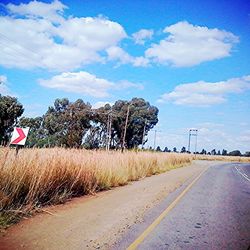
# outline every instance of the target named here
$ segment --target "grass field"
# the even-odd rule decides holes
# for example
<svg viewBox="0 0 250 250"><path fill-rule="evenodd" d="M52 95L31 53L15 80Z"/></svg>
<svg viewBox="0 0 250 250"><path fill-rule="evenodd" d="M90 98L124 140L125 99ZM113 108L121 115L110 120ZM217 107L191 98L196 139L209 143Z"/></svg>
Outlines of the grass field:
<svg viewBox="0 0 250 250"><path fill-rule="evenodd" d="M119 152L91 151L72 149L52 148L54 149L26 149L20 150L18 155L15 154L15 150L7 148L0 148L0 224L6 223L5 214L13 214L13 218L16 218L16 214L24 214L46 205L62 203L70 198L87 194L92 194L99 191L122 185L126 185L128 182L138 180L142 178L170 170L191 162L193 156L184 154L141 152L127 152L123 153Z"/></svg>
<svg viewBox="0 0 250 250"><path fill-rule="evenodd" d="M193 157L197 159L198 160L211 160L218 161L239 162L250 162L250 157L234 156L230 156L214 155L197 155Z"/></svg>

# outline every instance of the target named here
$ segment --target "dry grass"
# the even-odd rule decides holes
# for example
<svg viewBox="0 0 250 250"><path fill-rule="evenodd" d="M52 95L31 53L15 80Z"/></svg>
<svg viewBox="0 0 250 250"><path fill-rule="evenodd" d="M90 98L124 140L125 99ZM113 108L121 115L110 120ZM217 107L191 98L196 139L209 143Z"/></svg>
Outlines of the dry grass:
<svg viewBox="0 0 250 250"><path fill-rule="evenodd" d="M30 211L45 205L61 203L72 197L95 193L99 191L126 184L131 181L139 180L141 178L170 170L170 169L182 166L183 164L190 163L192 159L192 155L143 152L127 152L123 153L117 152L91 151L58 148L50 149L26 149L20 150L18 156L15 155L15 151L7 148L0 148L0 211L3 212L19 211L21 214L25 211Z"/></svg>
<svg viewBox="0 0 250 250"><path fill-rule="evenodd" d="M250 162L250 157L231 156L214 155L196 155L196 159L199 160L208 160L221 161L238 162Z"/></svg>

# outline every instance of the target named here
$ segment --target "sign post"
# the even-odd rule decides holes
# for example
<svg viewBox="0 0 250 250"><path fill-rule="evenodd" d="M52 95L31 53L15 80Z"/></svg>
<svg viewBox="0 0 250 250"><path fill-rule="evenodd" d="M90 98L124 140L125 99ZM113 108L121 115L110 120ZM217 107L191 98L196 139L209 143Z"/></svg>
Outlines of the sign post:
<svg viewBox="0 0 250 250"><path fill-rule="evenodd" d="M25 128L14 127L14 130L11 138L10 145L16 145L16 154L18 154L19 147L20 145L24 146L26 141L29 130L29 127Z"/></svg>

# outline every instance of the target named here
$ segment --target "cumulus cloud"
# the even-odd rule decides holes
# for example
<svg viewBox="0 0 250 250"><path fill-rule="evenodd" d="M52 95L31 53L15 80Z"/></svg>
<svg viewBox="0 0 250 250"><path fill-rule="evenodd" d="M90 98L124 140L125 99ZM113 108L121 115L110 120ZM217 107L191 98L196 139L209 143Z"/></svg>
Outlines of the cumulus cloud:
<svg viewBox="0 0 250 250"><path fill-rule="evenodd" d="M135 43L135 44L144 45L146 40L149 39L151 39L154 33L153 30L149 29L151 30L146 29L143 29L139 30L139 31L132 34L133 39Z"/></svg>
<svg viewBox="0 0 250 250"><path fill-rule="evenodd" d="M143 57L134 57L128 54L128 53L118 46L111 46L113 47L109 47L106 51L108 56L108 60L114 61L118 61L119 64L131 64L137 67L142 66L144 67L149 65L149 61L147 58Z"/></svg>
<svg viewBox="0 0 250 250"><path fill-rule="evenodd" d="M34 19L38 17L42 18L45 17L49 20L56 22L60 22L64 20L62 19L61 15L63 14L64 9L68 8L59 1L57 0L54 1L50 3L46 3L37 1L32 1L27 4L20 3L22 4L19 5L15 5L11 3L7 4L7 8L11 13L29 17Z"/></svg>
<svg viewBox="0 0 250 250"><path fill-rule="evenodd" d="M43 3L38 1L34 1L27 4L22 4L18 5L10 4L6 5L6 7L12 15L0 17L0 42L2 46L0 53L0 64L6 67L15 67L28 69L38 67L60 71L66 71L78 68L86 64L105 61L101 55L103 51L110 47L115 46L123 39L127 37L126 32L120 24L109 20L103 17L71 17L65 18L62 11L67 7L59 1L55 1L51 3Z"/></svg>
<svg viewBox="0 0 250 250"><path fill-rule="evenodd" d="M216 29L210 29L206 27L202 26L195 26L185 21L183 22L179 22L173 25L169 26L164 29L164 32L168 34L166 38L160 41L159 44L154 44L148 49L145 52L146 57L153 59L156 63L167 64L172 65L178 67L187 67L197 65L203 62L218 59L229 56L232 48L234 44L238 42L238 37L231 33L223 30Z"/></svg>
<svg viewBox="0 0 250 250"><path fill-rule="evenodd" d="M108 96L107 90L113 87L114 85L115 84L107 80L101 78L97 78L96 76L89 73L87 72L81 71L75 73L69 72L65 72L59 75L54 76L50 79L44 80L46 79L40 79L39 82L41 85L46 87L51 88L62 90L67 92L80 93L96 97L104 97Z"/></svg>
<svg viewBox="0 0 250 250"><path fill-rule="evenodd" d="M193 83L189 83L178 85L172 92L166 93L162 95L159 101L164 102L169 101L175 104L184 105L205 106L209 106L214 104L218 104L222 103L226 101L226 95L229 94L240 93L249 89L250 89L250 75L239 78L234 78L224 81L209 83L211 82L200 81Z"/></svg>
<svg viewBox="0 0 250 250"><path fill-rule="evenodd" d="M116 83L98 77L94 75L84 71L78 72L65 72L61 74L54 76L50 79L38 79L39 84L45 87L66 91L66 92L79 93L99 98L105 97L109 96L109 90L121 90L129 88L136 88L141 89L143 85L133 83L126 81L121 81Z"/></svg>

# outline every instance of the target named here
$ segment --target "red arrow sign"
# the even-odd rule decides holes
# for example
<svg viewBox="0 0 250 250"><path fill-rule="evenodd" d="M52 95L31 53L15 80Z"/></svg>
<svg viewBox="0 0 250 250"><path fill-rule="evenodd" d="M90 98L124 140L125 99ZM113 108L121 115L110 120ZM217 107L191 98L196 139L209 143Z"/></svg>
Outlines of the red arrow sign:
<svg viewBox="0 0 250 250"><path fill-rule="evenodd" d="M26 136L21 128L16 128L17 133L18 131L19 136L20 137L17 137L13 142L12 140L12 144L17 144L25 138Z"/></svg>

